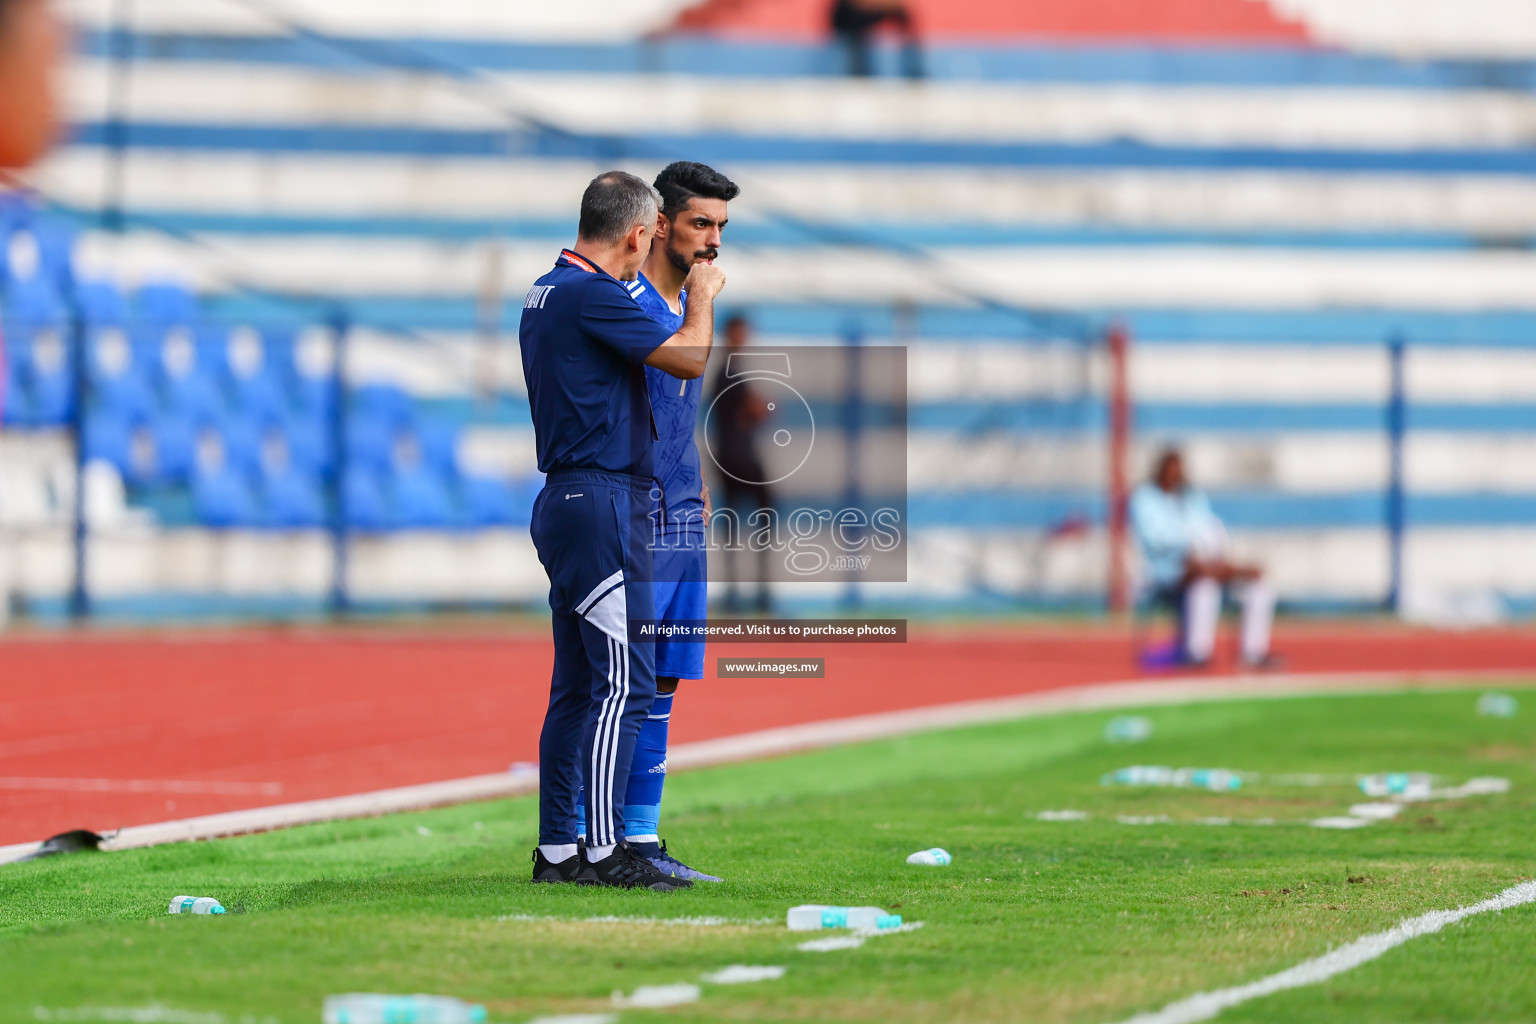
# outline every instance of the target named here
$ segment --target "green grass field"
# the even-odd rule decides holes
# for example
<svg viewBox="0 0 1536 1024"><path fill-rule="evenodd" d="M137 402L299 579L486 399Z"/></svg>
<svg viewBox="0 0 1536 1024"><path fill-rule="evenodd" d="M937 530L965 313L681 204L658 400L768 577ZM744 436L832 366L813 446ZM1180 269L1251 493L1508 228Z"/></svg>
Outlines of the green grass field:
<svg viewBox="0 0 1536 1024"><path fill-rule="evenodd" d="M613 1011L613 991L686 981L731 964L786 966L781 980L705 988L699 1002L660 1010L622 1009L622 1021L1115 1021L1198 991L1251 981L1420 912L1476 902L1536 874L1536 691L1519 691L1527 717L1478 718L1475 691L1223 703L1147 710L1156 732L1144 743L1112 746L1102 738L1108 714L1074 714L951 731L674 776L669 783L664 830L676 853L729 881L667 896L528 884L528 856L536 835L536 802L520 799L135 852L81 855L0 868L0 1020L133 1019L121 1011L151 1007L291 1022L319 1022L322 996L347 991L438 992L487 1004L492 1022ZM1536 1021L1536 905L1472 918L1323 984L1229 1009L1221 1021ZM1258 782L1232 794L1101 786L1101 774L1135 763L1224 767L1263 773L1431 772L1454 784L1479 775L1510 779L1509 793L1410 805L1396 818L1346 832L1307 825L1365 799L1345 780L1306 786ZM924 927L835 952L802 952L782 922L785 909L798 902L881 904ZM214 895L239 912L222 918L167 917L166 902L182 894ZM597 915L730 918L714 927L583 921ZM907 867L906 854L937 844L955 855L950 868ZM1272 826L1196 824L1211 817L1276 820ZM1087 821L1039 821L1050 810L1085 811ZM173 1013L140 1013L138 1020L193 1021ZM1119 817L1172 819L1168 823L1124 824Z"/></svg>

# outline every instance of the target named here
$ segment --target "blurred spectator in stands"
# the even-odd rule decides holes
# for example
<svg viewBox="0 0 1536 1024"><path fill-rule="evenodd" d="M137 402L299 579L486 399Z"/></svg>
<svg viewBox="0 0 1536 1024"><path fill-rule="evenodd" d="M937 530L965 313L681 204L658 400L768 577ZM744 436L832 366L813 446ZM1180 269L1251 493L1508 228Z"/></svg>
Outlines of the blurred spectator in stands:
<svg viewBox="0 0 1536 1024"><path fill-rule="evenodd" d="M1179 618L1182 656L1189 664L1206 665L1213 655L1224 591L1232 594L1242 605L1241 655L1244 663L1257 668L1270 664L1269 645L1275 598L1259 566L1229 560L1227 531L1205 495L1191 488L1186 476L1183 455L1177 448L1168 448L1158 456L1152 480L1139 487L1130 500L1130 519L1143 558L1153 601L1172 606Z"/></svg>
<svg viewBox="0 0 1536 1024"><path fill-rule="evenodd" d="M0 0L0 167L7 169L23 168L34 162L54 139L57 131L56 67L64 47L64 32L46 0Z"/></svg>
<svg viewBox="0 0 1536 1024"><path fill-rule="evenodd" d="M766 400L746 381L730 382L730 354L740 352L750 343L751 327L745 315L735 314L725 322L726 355L703 406L709 410L710 452L721 475L722 507L738 515L746 533L751 533L750 517L757 511L773 508L773 496L757 445L757 436L770 414ZM739 611L742 605L737 586L737 551L722 552L726 579L725 606L728 611ZM768 550L759 551L755 610L766 614L771 609L771 599L768 587Z"/></svg>
<svg viewBox="0 0 1536 1024"><path fill-rule="evenodd" d="M0 0L0 171L29 167L43 152L56 136L58 120L55 84L56 67L65 46L62 26L55 18L47 0ZM9 602L9 541L0 537L0 625L6 621ZM0 339L0 397L5 394L4 381L8 369L4 354L3 339Z"/></svg>
<svg viewBox="0 0 1536 1024"><path fill-rule="evenodd" d="M834 0L830 13L830 27L847 52L849 75L865 78L873 73L871 45L876 32L882 25L890 25L900 34L902 41L902 68L906 78L917 79L923 77L922 55L912 15L903 0Z"/></svg>

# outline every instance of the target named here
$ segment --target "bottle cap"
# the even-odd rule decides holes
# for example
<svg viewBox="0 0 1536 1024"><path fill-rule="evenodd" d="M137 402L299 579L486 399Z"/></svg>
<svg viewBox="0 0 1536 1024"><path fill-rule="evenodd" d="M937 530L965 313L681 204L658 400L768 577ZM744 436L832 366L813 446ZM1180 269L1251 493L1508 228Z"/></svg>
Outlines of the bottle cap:
<svg viewBox="0 0 1536 1024"><path fill-rule="evenodd" d="M227 913L226 909L221 905L216 904L208 910L210 915L221 915Z"/></svg>
<svg viewBox="0 0 1536 1024"><path fill-rule="evenodd" d="M902 923L902 919L901 915L887 914L881 916L877 919L876 926L879 929L883 929L900 927Z"/></svg>

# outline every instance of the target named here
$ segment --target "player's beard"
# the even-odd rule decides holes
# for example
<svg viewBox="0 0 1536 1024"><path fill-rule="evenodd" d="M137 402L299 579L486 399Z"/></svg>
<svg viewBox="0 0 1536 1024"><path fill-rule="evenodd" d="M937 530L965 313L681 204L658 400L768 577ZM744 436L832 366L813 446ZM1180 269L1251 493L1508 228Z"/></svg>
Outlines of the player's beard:
<svg viewBox="0 0 1536 1024"><path fill-rule="evenodd" d="M665 248L666 257L678 271L686 275L696 262L712 260L718 257L718 249L709 248L697 251L690 256L679 251L669 241Z"/></svg>

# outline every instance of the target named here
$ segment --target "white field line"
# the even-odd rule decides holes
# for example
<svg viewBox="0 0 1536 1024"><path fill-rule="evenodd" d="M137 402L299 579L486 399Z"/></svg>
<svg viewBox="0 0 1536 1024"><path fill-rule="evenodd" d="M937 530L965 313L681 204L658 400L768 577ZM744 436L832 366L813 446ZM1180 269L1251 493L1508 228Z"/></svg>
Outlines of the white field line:
<svg viewBox="0 0 1536 1024"><path fill-rule="evenodd" d="M748 919L708 916L658 917L652 916L624 916L608 915L574 918L550 915L510 914L496 917L496 921L540 923L547 922L593 924L615 924L682 927L722 927L726 926L753 927L777 924L779 919L769 917Z"/></svg>
<svg viewBox="0 0 1536 1024"><path fill-rule="evenodd" d="M1071 711L1101 710L1222 700L1298 697L1323 693L1340 696L1446 687L1477 686L1529 678L1529 670L1363 672L1170 678L1156 681L1136 680L1068 687L1011 697L961 702L783 727L676 746L669 751L669 768L680 769L720 765L801 751L995 721L1014 720ZM343 819L366 817L536 792L536 772L489 774L354 795L270 806L124 828L104 842L103 850L119 850L222 837ZM0 848L0 864L15 860L36 849L36 842Z"/></svg>
<svg viewBox="0 0 1536 1024"><path fill-rule="evenodd" d="M1129 1018L1121 1024L1191 1024L1213 1018L1226 1008L1289 989L1318 984L1336 975L1362 965L1415 938L1434 933L1467 917L1492 911L1499 912L1536 901L1536 880L1515 886L1487 900L1459 909L1432 911L1403 921L1388 930L1366 936L1340 948L1249 984L1199 994L1169 1005L1161 1010Z"/></svg>
<svg viewBox="0 0 1536 1024"><path fill-rule="evenodd" d="M234 795L279 795L284 788L280 782L251 782L142 779L11 777L0 777L0 790L38 791L158 793Z"/></svg>

